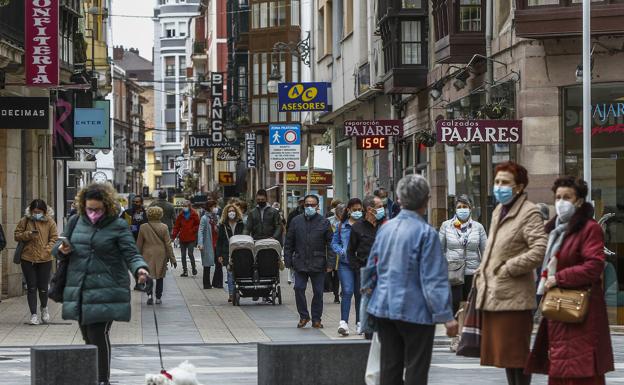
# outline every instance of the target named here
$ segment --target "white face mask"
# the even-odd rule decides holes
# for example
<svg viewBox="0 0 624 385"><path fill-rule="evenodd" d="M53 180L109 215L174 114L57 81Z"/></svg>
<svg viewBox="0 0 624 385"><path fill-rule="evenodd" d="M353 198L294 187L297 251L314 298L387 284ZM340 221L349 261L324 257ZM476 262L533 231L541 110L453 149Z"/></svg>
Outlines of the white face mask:
<svg viewBox="0 0 624 385"><path fill-rule="evenodd" d="M228 218L232 220L236 219L236 212L229 212L228 214Z"/></svg>
<svg viewBox="0 0 624 385"><path fill-rule="evenodd" d="M572 203L566 200L559 199L561 200L557 200L555 206L557 215L561 223L566 223L569 221L576 211L576 206Z"/></svg>

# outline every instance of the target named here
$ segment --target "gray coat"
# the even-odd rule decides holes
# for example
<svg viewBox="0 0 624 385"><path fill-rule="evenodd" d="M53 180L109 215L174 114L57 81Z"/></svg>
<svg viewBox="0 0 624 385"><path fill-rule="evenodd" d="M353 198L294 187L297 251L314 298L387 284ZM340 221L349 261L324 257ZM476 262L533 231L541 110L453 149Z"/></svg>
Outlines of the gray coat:
<svg viewBox="0 0 624 385"><path fill-rule="evenodd" d="M215 266L215 259L212 236L212 226L210 218L208 214L205 214L201 217L198 235L198 245L200 245L204 248L201 251L202 265L205 267Z"/></svg>
<svg viewBox="0 0 624 385"><path fill-rule="evenodd" d="M439 235L443 252L446 257L447 261L466 261L466 266L465 275L473 275L479 266L487 244L487 234L483 226L478 222L472 220L471 226L467 231L468 240L465 248L460 239L458 231L453 224L455 217L444 222L440 228Z"/></svg>

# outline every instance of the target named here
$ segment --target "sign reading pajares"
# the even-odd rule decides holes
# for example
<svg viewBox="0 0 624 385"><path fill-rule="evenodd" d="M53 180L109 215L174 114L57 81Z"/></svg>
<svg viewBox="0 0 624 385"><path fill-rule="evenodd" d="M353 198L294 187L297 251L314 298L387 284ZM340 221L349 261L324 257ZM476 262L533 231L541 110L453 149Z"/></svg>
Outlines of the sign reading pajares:
<svg viewBox="0 0 624 385"><path fill-rule="evenodd" d="M331 111L331 107L328 100L328 89L331 84L324 82L309 82L305 83L280 83L278 87L279 105L280 112L315 111Z"/></svg>
<svg viewBox="0 0 624 385"><path fill-rule="evenodd" d="M26 85L30 86L49 87L57 86L59 83L58 30L59 32L59 0L25 0L25 68Z"/></svg>
<svg viewBox="0 0 624 385"><path fill-rule="evenodd" d="M521 143L522 137L522 120L441 120L436 123L437 133L437 141L441 143L457 144L460 143Z"/></svg>
<svg viewBox="0 0 624 385"><path fill-rule="evenodd" d="M4 97L0 97L0 129L49 129L49 98Z"/></svg>
<svg viewBox="0 0 624 385"><path fill-rule="evenodd" d="M402 120L349 120L344 122L345 136L349 137L366 136L382 136L386 137L391 136L403 136L404 127Z"/></svg>

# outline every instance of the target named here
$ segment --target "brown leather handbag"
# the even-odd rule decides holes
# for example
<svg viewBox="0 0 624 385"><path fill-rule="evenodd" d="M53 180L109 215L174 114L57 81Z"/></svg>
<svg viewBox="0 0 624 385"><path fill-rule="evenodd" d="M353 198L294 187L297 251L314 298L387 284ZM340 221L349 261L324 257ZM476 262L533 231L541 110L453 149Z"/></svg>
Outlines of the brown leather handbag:
<svg viewBox="0 0 624 385"><path fill-rule="evenodd" d="M591 289L583 290L564 289L555 287L548 290L542 299L541 306L542 315L549 320L567 323L582 323L585 319L589 309L589 304Z"/></svg>

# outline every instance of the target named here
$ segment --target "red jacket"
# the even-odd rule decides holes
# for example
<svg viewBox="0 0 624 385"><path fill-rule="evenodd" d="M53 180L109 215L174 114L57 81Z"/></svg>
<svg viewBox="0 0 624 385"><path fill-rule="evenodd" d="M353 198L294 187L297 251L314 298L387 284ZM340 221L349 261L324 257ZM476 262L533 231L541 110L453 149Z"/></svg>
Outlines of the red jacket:
<svg viewBox="0 0 624 385"><path fill-rule="evenodd" d="M564 323L543 319L540 325L533 349L527 364L527 372L547 374L552 377L566 378L593 377L615 370L608 319L601 276L605 267L603 230L591 217L593 210L589 204L584 204L570 221L568 233L558 254L558 264L556 277L559 288L591 288L589 312L584 322L579 324Z"/></svg>
<svg viewBox="0 0 624 385"><path fill-rule="evenodd" d="M180 241L185 243L197 241L197 236L199 228L200 220L198 213L194 210L191 210L189 219L187 220L184 215L184 212L182 212L177 216L173 230L172 239L174 239L179 236Z"/></svg>

